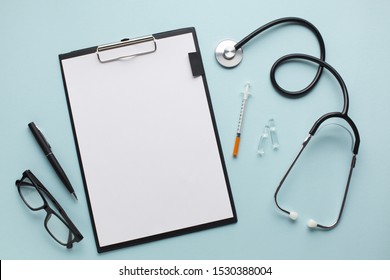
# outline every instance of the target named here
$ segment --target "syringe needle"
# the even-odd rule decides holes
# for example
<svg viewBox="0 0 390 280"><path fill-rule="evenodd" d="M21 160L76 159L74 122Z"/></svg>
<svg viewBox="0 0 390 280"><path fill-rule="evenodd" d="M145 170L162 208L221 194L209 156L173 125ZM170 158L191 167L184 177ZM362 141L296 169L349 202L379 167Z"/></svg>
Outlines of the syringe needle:
<svg viewBox="0 0 390 280"><path fill-rule="evenodd" d="M244 87L243 98L240 113L237 131L234 147L233 152L233 156L237 158L239 146L240 142L241 130L243 119L244 113L245 111L246 103L250 94L249 92L250 84L251 83L246 83Z"/></svg>

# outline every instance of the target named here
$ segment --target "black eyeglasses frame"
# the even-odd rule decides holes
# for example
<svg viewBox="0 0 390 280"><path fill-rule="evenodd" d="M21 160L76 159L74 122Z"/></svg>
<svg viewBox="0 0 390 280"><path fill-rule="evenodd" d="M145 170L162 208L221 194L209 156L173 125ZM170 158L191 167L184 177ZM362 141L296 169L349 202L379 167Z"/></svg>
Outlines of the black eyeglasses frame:
<svg viewBox="0 0 390 280"><path fill-rule="evenodd" d="M20 196L25 204L30 210L34 211L45 210L47 214L45 218L44 223L45 228L52 238L60 244L67 247L69 249L73 247L73 243L81 241L83 238L83 236L68 216L65 211L58 202L51 194L47 189L30 170L24 171L21 179L16 181L15 184L18 189ZM53 214L69 229L69 235L67 243L62 242L55 237L48 227L48 221ZM21 186L26 186L30 186L35 187L41 197L43 201L43 205L39 207L35 208L30 205L25 199L21 192ZM57 209L58 213L53 210L49 205L45 197L45 194ZM31 183L23 181L28 178L31 182Z"/></svg>

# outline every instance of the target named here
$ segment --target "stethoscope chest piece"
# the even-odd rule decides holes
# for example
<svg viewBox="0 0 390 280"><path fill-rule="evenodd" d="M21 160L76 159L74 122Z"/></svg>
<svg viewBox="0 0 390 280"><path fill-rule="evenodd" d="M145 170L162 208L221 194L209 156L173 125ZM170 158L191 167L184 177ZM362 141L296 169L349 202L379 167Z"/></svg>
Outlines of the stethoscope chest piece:
<svg viewBox="0 0 390 280"><path fill-rule="evenodd" d="M243 57L243 52L241 48L240 48L236 50L235 45L238 44L234 41L230 40L223 40L216 48L215 53L217 61L223 66L227 68L232 68L237 66L241 61Z"/></svg>

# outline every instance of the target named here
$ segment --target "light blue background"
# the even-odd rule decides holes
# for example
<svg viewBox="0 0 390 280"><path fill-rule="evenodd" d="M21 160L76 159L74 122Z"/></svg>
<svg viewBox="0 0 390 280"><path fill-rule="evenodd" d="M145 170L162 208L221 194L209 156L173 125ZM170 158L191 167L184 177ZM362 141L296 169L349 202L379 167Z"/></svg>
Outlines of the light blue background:
<svg viewBox="0 0 390 280"><path fill-rule="evenodd" d="M385 0L335 1L286 0L268 1L244 0L240 1L184 1L78 0L58 1L0 0L0 118L1 122L0 143L0 206L0 259L390 259L390 171L389 150L390 88L389 84L390 2ZM119 40L125 37L135 37L189 26L196 28L239 220L236 224L100 254L96 250L65 98L58 59L58 54ZM298 211L302 216L294 223L277 211L272 200L275 189L315 120L325 112L341 110L342 102L339 86L329 74L325 74L314 91L303 99L289 100L277 94L269 82L269 70L274 61L284 54L299 52L318 55L317 42L310 32L299 26L288 26L263 34L244 47L244 60L240 66L231 70L222 69L214 60L214 49L219 42L227 38L239 40L258 27L272 20L287 16L297 16L311 21L321 32L325 40L328 62L334 66L344 78L350 93L350 115L357 125L361 135L361 146L344 214L338 227L330 232L310 231L305 224L307 219L314 218L325 223L331 222L337 213L346 177L345 172L319 175L326 165L336 170L348 168L351 150L334 145L332 152L321 154L335 157L331 163L326 157L303 172L296 172L302 183L296 189L285 187L279 200L288 209ZM14 184L25 169L32 169L64 207L85 238L71 250L56 245L44 231L42 215L28 211L21 201ZM41 127L74 185L79 201L75 202L61 184L26 126L32 120ZM270 116L276 119L281 147L276 153L268 149L264 158L256 157L256 146L261 131ZM277 73L283 86L297 89L309 81L315 70L312 66L288 64ZM248 103L239 156L236 160L231 155L241 101L240 93L246 81L251 81L253 95ZM323 141L306 154L306 160L317 160L316 153L322 151ZM322 193L329 188L331 194Z"/></svg>

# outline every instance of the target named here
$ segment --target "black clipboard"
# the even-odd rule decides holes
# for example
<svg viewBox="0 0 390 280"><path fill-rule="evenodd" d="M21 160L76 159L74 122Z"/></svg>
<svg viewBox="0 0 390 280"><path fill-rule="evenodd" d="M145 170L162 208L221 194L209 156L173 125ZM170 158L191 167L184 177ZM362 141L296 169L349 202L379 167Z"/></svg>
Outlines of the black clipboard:
<svg viewBox="0 0 390 280"><path fill-rule="evenodd" d="M102 252L237 222L237 218L209 92L199 48L195 28L185 28L85 49L59 55L67 102L95 239L98 252Z"/></svg>

